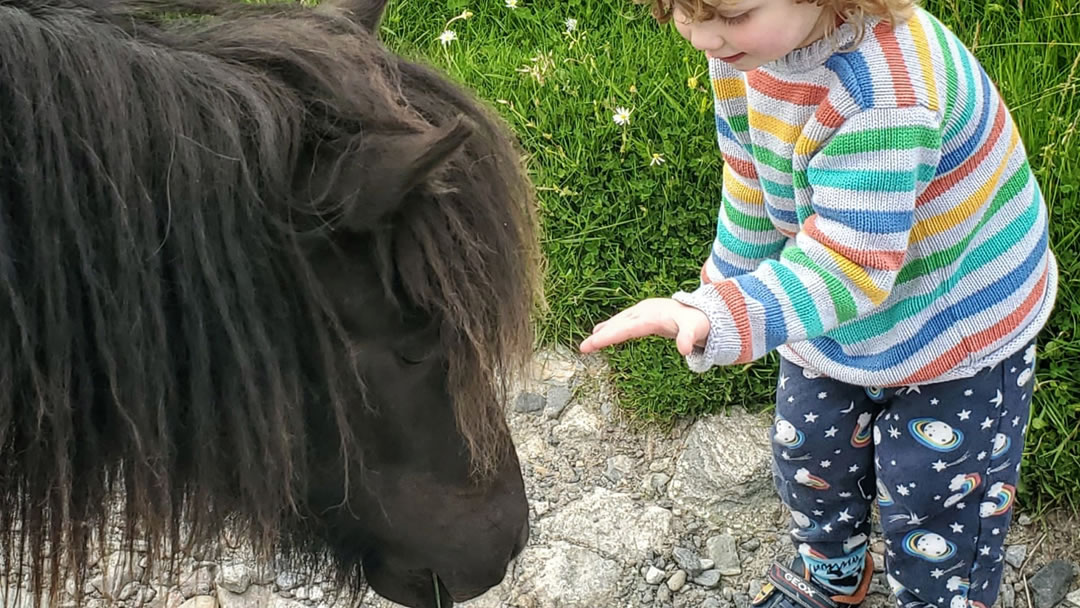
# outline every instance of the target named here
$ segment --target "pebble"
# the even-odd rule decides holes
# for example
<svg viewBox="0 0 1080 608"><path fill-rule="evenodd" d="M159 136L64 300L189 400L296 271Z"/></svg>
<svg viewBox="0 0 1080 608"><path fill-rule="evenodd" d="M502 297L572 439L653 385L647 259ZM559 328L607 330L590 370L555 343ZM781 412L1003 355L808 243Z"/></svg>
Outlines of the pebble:
<svg viewBox="0 0 1080 608"><path fill-rule="evenodd" d="M714 565L715 565L713 560L706 558L700 558L700 562L702 570L706 570L713 569Z"/></svg>
<svg viewBox="0 0 1080 608"><path fill-rule="evenodd" d="M604 474L611 482L616 483L623 479L635 467L634 462L629 456L623 455L618 455L608 459L606 469ZM583 462L581 466L585 466Z"/></svg>
<svg viewBox="0 0 1080 608"><path fill-rule="evenodd" d="M713 589L719 584L721 577L719 570L713 569L708 569L696 576L692 580L693 583L707 589Z"/></svg>
<svg viewBox="0 0 1080 608"><path fill-rule="evenodd" d="M683 588L687 579L687 573L683 570L678 570L666 581L666 587L673 592L676 592Z"/></svg>
<svg viewBox="0 0 1080 608"><path fill-rule="evenodd" d="M1006 547L1004 559L1007 563L1015 568L1019 568L1022 566L1027 554L1027 546L1023 544L1019 544Z"/></svg>
<svg viewBox="0 0 1080 608"><path fill-rule="evenodd" d="M656 598L657 602L663 603L667 603L671 601L672 591L668 588L669 587L665 585L659 587L657 591Z"/></svg>
<svg viewBox="0 0 1080 608"><path fill-rule="evenodd" d="M884 572L885 568L885 557L883 553L873 553L872 551L871 556L873 562L874 572Z"/></svg>
<svg viewBox="0 0 1080 608"><path fill-rule="evenodd" d="M1080 608L1080 588L1067 594L1065 600L1067 602L1073 607Z"/></svg>
<svg viewBox="0 0 1080 608"><path fill-rule="evenodd" d="M531 413L538 412L544 409L545 405L545 399L543 395L530 392L521 392L514 401L513 407L514 411L520 413Z"/></svg>
<svg viewBox="0 0 1080 608"><path fill-rule="evenodd" d="M1016 595L1015 588L1010 584L1006 584L1002 586L1000 594L1001 608L1015 608L1016 602Z"/></svg>
<svg viewBox="0 0 1080 608"><path fill-rule="evenodd" d="M753 538L742 543L741 548L748 552L753 552L757 550L761 546L761 542L759 539Z"/></svg>
<svg viewBox="0 0 1080 608"><path fill-rule="evenodd" d="M643 485L646 492L656 495L662 495L670 479L668 475L659 471L658 473L652 473L645 478Z"/></svg>
<svg viewBox="0 0 1080 608"><path fill-rule="evenodd" d="M701 564L700 559L693 551L684 547L676 547L673 551L673 557L675 561L682 570L685 570L687 575L692 578L701 573L704 569Z"/></svg>
<svg viewBox="0 0 1080 608"><path fill-rule="evenodd" d="M666 574L664 570L653 566L649 566L645 574L645 581L649 584L656 585L663 581Z"/></svg>
<svg viewBox="0 0 1080 608"><path fill-rule="evenodd" d="M1019 525L1024 526L1030 525L1032 523L1032 519L1027 513L1023 513L1018 516L1018 521Z"/></svg>
<svg viewBox="0 0 1080 608"><path fill-rule="evenodd" d="M1074 574L1072 563L1062 560L1055 560L1048 563L1033 576L1028 581L1032 596L1034 608L1052 608L1065 597L1073 578Z"/></svg>
<svg viewBox="0 0 1080 608"><path fill-rule="evenodd" d="M748 584L748 593L749 597L753 598L757 596L761 591L763 587L763 582L756 579L751 579Z"/></svg>
<svg viewBox="0 0 1080 608"><path fill-rule="evenodd" d="M199 595L187 600L180 605L180 608L219 608L219 603L215 597L207 595Z"/></svg>
<svg viewBox="0 0 1080 608"><path fill-rule="evenodd" d="M549 388L547 392L546 401L544 407L544 416L549 419L557 419L565 409L572 396L571 392L566 386L557 385Z"/></svg>

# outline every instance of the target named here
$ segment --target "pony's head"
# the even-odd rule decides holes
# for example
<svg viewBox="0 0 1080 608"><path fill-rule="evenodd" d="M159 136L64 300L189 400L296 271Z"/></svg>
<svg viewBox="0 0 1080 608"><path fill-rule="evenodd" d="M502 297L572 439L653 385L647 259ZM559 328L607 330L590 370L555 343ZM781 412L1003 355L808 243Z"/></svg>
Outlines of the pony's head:
<svg viewBox="0 0 1080 608"><path fill-rule="evenodd" d="M289 564L325 568L408 606L434 606L472 597L497 583L527 538L526 503L518 464L503 415L508 384L532 348L530 316L537 292L535 220L517 152L497 120L439 73L384 49L375 35L385 2L360 0L311 8L290 4L254 5L224 0L118 0L80 4L66 0L0 0L0 344L0 487L0 567L10 573L26 562L34 595L57 593L64 575L85 576L92 537L119 508L124 540L144 539L153 547L213 550L224 530L242 530L263 556L284 555Z"/></svg>

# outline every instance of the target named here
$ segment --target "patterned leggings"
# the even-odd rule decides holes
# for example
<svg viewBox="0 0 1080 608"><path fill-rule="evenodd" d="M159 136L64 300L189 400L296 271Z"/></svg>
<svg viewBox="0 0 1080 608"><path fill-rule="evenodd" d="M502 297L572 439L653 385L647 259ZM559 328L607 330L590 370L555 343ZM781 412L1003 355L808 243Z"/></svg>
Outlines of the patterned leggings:
<svg viewBox="0 0 1080 608"><path fill-rule="evenodd" d="M819 376L782 359L773 432L773 473L778 492L792 513L792 541L815 577L828 582L848 578L861 572L869 535L871 502L877 499L885 537L887 578L902 607L985 608L992 606L998 594L1002 574L1003 542L1009 526L1028 419L1035 361L1035 344L1030 344L1001 363L970 378L927 385L885 389L857 387Z"/></svg>

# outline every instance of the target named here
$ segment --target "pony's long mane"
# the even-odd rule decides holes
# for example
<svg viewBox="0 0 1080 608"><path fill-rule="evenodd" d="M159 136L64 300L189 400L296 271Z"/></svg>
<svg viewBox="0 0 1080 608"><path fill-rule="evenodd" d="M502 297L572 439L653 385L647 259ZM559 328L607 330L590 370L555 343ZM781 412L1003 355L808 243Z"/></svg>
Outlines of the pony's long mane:
<svg viewBox="0 0 1080 608"><path fill-rule="evenodd" d="M84 576L89 539L119 507L124 540L144 539L153 547L184 542L209 547L227 525L240 527L261 550L272 550L286 517L304 496L307 458L313 439L305 436L305 408L324 408L336 420L343 457L357 456L349 428L360 398L343 353L344 336L307 260L302 234L324 210L295 195L295 176L303 173L320 141L357 133L419 133L466 116L476 131L440 173L424 204L407 206L375 234L372 260L380 259L411 302L441 320L457 417L479 475L489 471L509 449L499 390L532 349L530 318L536 290L535 222L517 151L485 109L435 71L389 52L344 8L241 4L233 0L72 2L68 0L0 0L0 425L0 571L28 562L33 594L55 593L64 575Z"/></svg>

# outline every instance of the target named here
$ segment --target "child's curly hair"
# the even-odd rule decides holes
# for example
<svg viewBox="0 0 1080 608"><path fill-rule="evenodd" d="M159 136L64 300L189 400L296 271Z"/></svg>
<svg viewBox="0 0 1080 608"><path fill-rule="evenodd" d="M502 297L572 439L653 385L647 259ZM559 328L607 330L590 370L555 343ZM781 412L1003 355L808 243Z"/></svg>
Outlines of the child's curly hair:
<svg viewBox="0 0 1080 608"><path fill-rule="evenodd" d="M857 33L857 40L862 38L865 22L868 17L878 17L893 26L908 20L919 0L794 0L798 3L810 2L831 10L845 21L853 25ZM658 22L665 23L671 19L676 5L696 20L707 20L715 15L715 3L711 5L702 0L635 0L639 3L647 3L652 5L652 13Z"/></svg>

